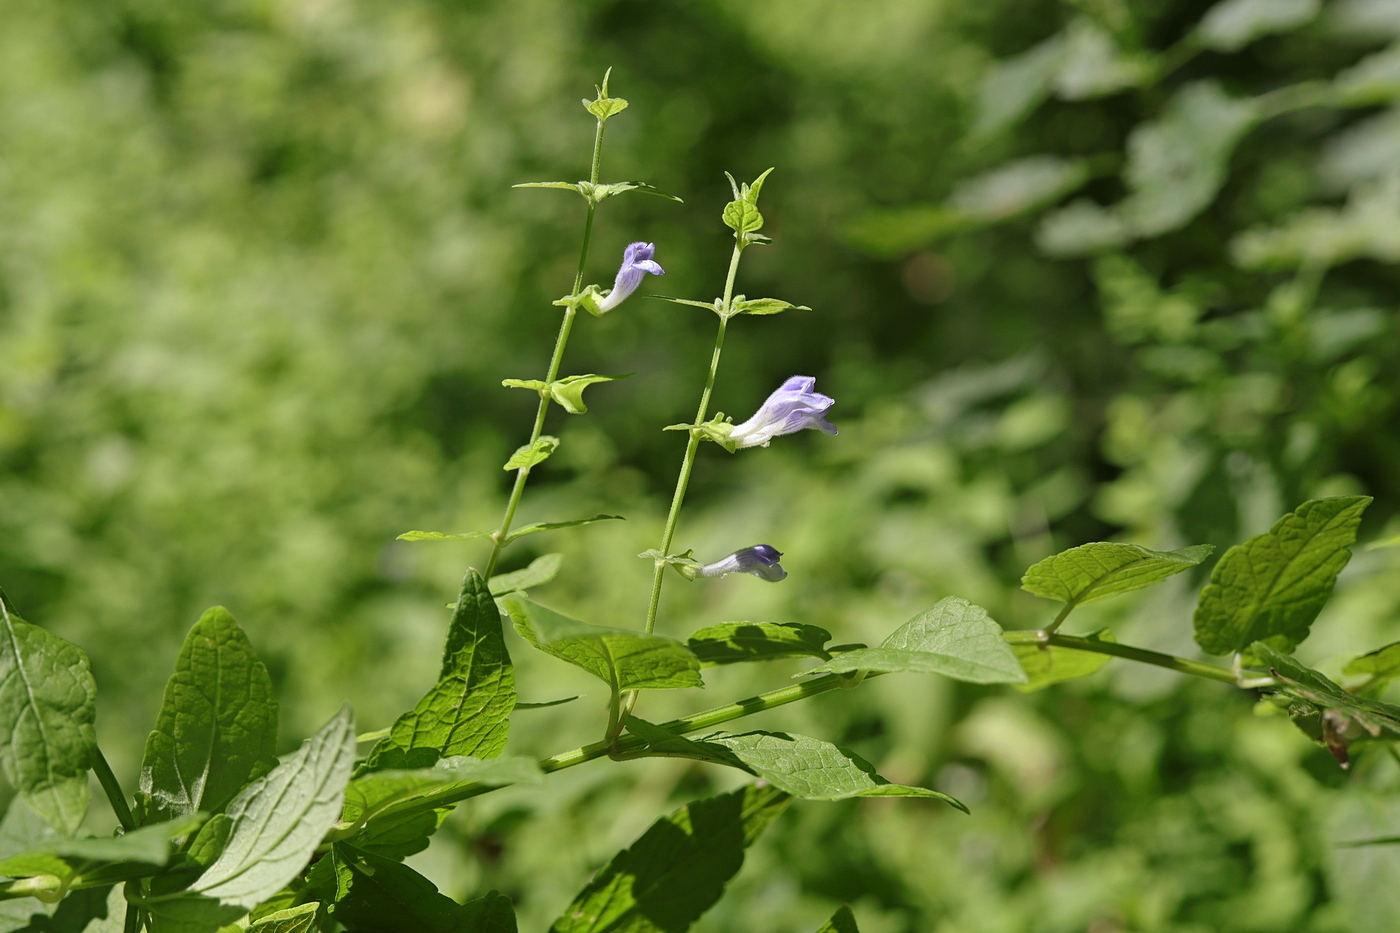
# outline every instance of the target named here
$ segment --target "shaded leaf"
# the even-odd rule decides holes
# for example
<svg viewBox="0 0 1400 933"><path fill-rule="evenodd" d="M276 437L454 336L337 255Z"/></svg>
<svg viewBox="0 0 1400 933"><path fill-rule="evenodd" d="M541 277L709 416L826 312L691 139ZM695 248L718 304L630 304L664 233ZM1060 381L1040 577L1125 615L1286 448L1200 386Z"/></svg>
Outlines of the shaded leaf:
<svg viewBox="0 0 1400 933"><path fill-rule="evenodd" d="M1203 589L1194 615L1195 639L1209 653L1220 655L1241 651L1255 641L1267 641L1271 646L1288 650L1306 638L1311 624L1331 594L1338 574L1348 563L1362 512L1372 499L1368 497L1339 497L1310 500L1278 520L1270 530L1228 550L1213 569L1209 584Z"/></svg>
<svg viewBox="0 0 1400 933"><path fill-rule="evenodd" d="M565 555L558 553L549 553L536 558L526 567L520 570L496 575L490 578L488 585L491 594L497 597L543 585L551 581L559 573Z"/></svg>
<svg viewBox="0 0 1400 933"><path fill-rule="evenodd" d="M665 636L591 625L572 619L526 599L512 597L502 601L518 633L536 648L585 670L617 690L678 688L702 686L699 660L686 646Z"/></svg>
<svg viewBox="0 0 1400 933"><path fill-rule="evenodd" d="M330 853L336 886L335 902L329 908L330 917L357 933L398 933L409 930L431 933L457 933L464 930L461 905L441 893L431 881L402 863L367 852L343 843L334 843Z"/></svg>
<svg viewBox="0 0 1400 933"><path fill-rule="evenodd" d="M1012 648L1027 677L1027 683L1016 685L1016 689L1026 692L1032 692L1054 684L1090 675L1102 668L1111 658L1107 655L1058 646L1042 644L1033 632L1005 632L1004 636ZM1109 642L1115 641L1111 633L1103 630L1088 637L1094 640Z"/></svg>
<svg viewBox="0 0 1400 933"><path fill-rule="evenodd" d="M534 441L518 448L507 461L502 468L508 471L532 467L549 458L560 443L559 438L548 435L542 435Z"/></svg>
<svg viewBox="0 0 1400 933"><path fill-rule="evenodd" d="M249 925L248 933L306 933L313 929L320 904L313 902L271 913Z"/></svg>
<svg viewBox="0 0 1400 933"><path fill-rule="evenodd" d="M1042 560L1027 570L1021 581L1021 588L1035 595L1064 602L1071 608L1152 585L1199 564L1215 550L1212 545L1194 545L1167 552L1153 550L1133 544L1094 542L1070 549Z"/></svg>
<svg viewBox="0 0 1400 933"><path fill-rule="evenodd" d="M618 854L595 877L551 927L551 933L682 933L719 899L728 880L736 874L743 863L744 851L786 807L790 797L773 787L751 786L720 796L694 802L658 821L629 848Z"/></svg>
<svg viewBox="0 0 1400 933"><path fill-rule="evenodd" d="M849 906L842 906L827 923L822 926L816 933L859 933L854 916Z"/></svg>
<svg viewBox="0 0 1400 933"><path fill-rule="evenodd" d="M146 740L139 787L149 800L141 809L144 823L200 812L219 813L242 787L275 767L278 708L267 669L258 659L243 630L223 607L207 610L187 635L166 689L155 727Z"/></svg>
<svg viewBox="0 0 1400 933"><path fill-rule="evenodd" d="M1275 676L1295 694L1320 710L1335 710L1354 720L1373 736L1379 736L1383 730L1400 735L1400 706L1373 699L1349 692L1320 673L1304 666L1291 656L1281 653L1263 641L1249 646L1249 652L1261 664L1270 668Z"/></svg>
<svg viewBox="0 0 1400 933"><path fill-rule="evenodd" d="M828 672L877 671L911 671L936 673L972 683L1026 683L1026 676L997 624L989 618L985 610L957 597L948 597L899 628L875 648L864 648L843 653L799 676Z"/></svg>
<svg viewBox="0 0 1400 933"><path fill-rule="evenodd" d="M726 622L697 631L687 641L688 646L705 666L791 657L816 657L825 659L829 656L824 647L831 637L830 632L815 626L796 623L746 622Z"/></svg>
<svg viewBox="0 0 1400 933"><path fill-rule="evenodd" d="M151 933L212 933L238 920L247 913L247 909L237 905L225 904L214 898L188 892L184 892L161 897L142 898L137 903L151 915Z"/></svg>
<svg viewBox="0 0 1400 933"><path fill-rule="evenodd" d="M1261 36L1288 31L1306 24L1315 18L1321 7L1320 0L1224 0L1207 11L1197 27L1196 34L1201 44L1216 51L1227 52L1237 51Z"/></svg>
<svg viewBox="0 0 1400 933"><path fill-rule="evenodd" d="M116 837L52 838L22 852L9 855L0 861L0 875L16 878L42 874L52 874L67 878L106 865L129 863L162 867L169 863L172 853L172 840L195 830L204 820L199 816L186 816L173 821L146 826Z"/></svg>
<svg viewBox="0 0 1400 933"><path fill-rule="evenodd" d="M615 515L599 514L587 518L557 522L538 522L525 525L509 533L506 540L508 542L527 535L553 530L611 520L625 520L623 516Z"/></svg>
<svg viewBox="0 0 1400 933"><path fill-rule="evenodd" d="M463 929L472 933L517 933L517 925L513 906L509 898L497 891L493 890L468 901L462 907Z"/></svg>

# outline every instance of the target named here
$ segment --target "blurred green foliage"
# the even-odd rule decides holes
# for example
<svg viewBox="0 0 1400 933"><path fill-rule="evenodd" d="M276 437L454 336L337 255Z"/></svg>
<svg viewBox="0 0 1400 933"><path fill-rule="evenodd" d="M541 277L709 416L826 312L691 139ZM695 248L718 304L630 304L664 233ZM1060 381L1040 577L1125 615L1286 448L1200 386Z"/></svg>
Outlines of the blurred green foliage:
<svg viewBox="0 0 1400 933"><path fill-rule="evenodd" d="M24 615L88 649L100 687L98 735L128 786L182 634L209 604L229 605L268 664L284 711L284 752L349 698L364 729L383 727L420 695L438 661L447 598L480 544L394 542L408 528L491 528L506 492L500 464L525 436L533 400L499 381L540 376L570 276L582 212L574 197L510 184L585 175L593 122L577 106L606 67L632 107L609 123L604 178L645 180L686 199L614 198L601 210L588 280L606 284L627 241L656 241L667 294L707 299L719 293L728 243L716 216L728 193L722 169L747 178L774 164L763 210L776 245L751 252L739 288L815 309L735 322L715 402L742 417L789 374L817 374L842 435L735 454L705 448L677 543L707 561L759 540L783 549L790 579L771 587L747 577L668 588L661 630L680 637L721 620L800 621L869 645L948 594L978 602L1008 629L1044 625L1056 608L1015 588L1023 569L1061 548L1111 536L1157 549L1238 542L1311 495L1374 494L1361 541L1395 534L1400 500L1400 175L1400 14L1393 0L922 3L918 0L379 2L375 0L12 0L0 10L0 581ZM854 747L893 781L938 787L974 809L882 799L792 806L697 930L811 931L849 900L864 931L1393 931L1400 923L1395 848L1336 848L1334 842L1400 833L1396 763L1373 748L1348 771L1244 692L1113 662L1096 676L1028 695L904 674L762 716L753 726L813 732ZM691 412L709 354L710 315L638 297L605 318L579 322L566 369L639 375L590 390L588 417L554 416L561 449L538 470L521 513L525 522L615 512L629 519L532 537L504 570L550 550L565 553L564 573L539 598L589 622L631 627L641 620L650 565L632 556L655 543L682 439L657 430ZM542 929L609 857L675 804L737 780L683 761L587 766L462 806L415 863L458 900L493 885L514 897L523 929ZM1400 549L1359 550L1301 655L1326 672L1400 634ZM514 641L522 701L583 700L517 714L511 752L547 754L595 737L602 714L597 684ZM1190 655L1194 571L1137 597L1080 610L1073 627ZM638 713L653 721L770 687L800 661L710 670L707 689L648 697Z"/></svg>

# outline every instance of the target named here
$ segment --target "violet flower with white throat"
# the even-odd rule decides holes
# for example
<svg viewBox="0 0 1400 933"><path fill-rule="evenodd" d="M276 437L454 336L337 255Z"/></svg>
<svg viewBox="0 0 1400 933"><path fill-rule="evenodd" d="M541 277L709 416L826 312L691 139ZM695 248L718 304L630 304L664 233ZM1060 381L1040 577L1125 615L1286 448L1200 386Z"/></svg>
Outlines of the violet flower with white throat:
<svg viewBox="0 0 1400 933"><path fill-rule="evenodd" d="M627 246L613 286L609 293L598 302L598 314L605 313L616 307L636 290L646 274L659 275L665 274L661 266L653 260L655 249L654 243L634 242Z"/></svg>
<svg viewBox="0 0 1400 933"><path fill-rule="evenodd" d="M837 428L826 420L824 414L834 405L834 399L814 391L815 377L793 376L774 391L750 419L734 426L727 438L737 448L768 446L773 437L793 433L808 428L814 428L828 435L837 435Z"/></svg>
<svg viewBox="0 0 1400 933"><path fill-rule="evenodd" d="M696 572L696 577L717 577L735 573L750 573L772 583L783 580L788 574L778 562L783 555L769 544L758 544L738 551L718 561L699 568Z"/></svg>

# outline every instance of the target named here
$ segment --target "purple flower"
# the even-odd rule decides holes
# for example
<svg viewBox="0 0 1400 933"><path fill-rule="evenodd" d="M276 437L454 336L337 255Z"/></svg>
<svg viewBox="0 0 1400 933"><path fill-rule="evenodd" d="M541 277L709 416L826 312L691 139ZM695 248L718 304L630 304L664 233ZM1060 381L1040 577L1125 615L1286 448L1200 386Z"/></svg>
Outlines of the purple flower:
<svg viewBox="0 0 1400 933"><path fill-rule="evenodd" d="M654 243L634 242L627 246L612 289L598 304L599 313L604 313L616 307L636 290L646 274L665 275L663 268L652 259L655 251Z"/></svg>
<svg viewBox="0 0 1400 933"><path fill-rule="evenodd" d="M772 393L754 416L742 423L734 426L727 438L739 448L767 446L773 437L793 433L806 428L815 428L829 435L838 434L837 428L826 420L824 414L834 405L834 399L814 391L815 377L793 376Z"/></svg>
<svg viewBox="0 0 1400 933"><path fill-rule="evenodd" d="M758 544L738 551L720 560L702 567L696 571L696 575L702 577L716 577L738 572L750 573L770 582L776 582L785 578L787 573L778 562L782 554L770 545Z"/></svg>

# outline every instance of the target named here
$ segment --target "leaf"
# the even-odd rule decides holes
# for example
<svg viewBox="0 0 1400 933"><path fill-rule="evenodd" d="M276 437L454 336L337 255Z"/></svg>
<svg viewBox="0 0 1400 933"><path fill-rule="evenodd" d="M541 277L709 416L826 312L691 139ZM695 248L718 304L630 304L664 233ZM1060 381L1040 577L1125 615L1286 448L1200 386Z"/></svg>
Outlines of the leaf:
<svg viewBox="0 0 1400 933"><path fill-rule="evenodd" d="M733 792L692 803L657 821L628 849L615 856L582 891L551 928L551 933L683 933L720 898L726 883L740 870L746 849L785 808L791 798L773 787L748 786Z"/></svg>
<svg viewBox="0 0 1400 933"><path fill-rule="evenodd" d="M516 707L517 710L546 708L566 704L580 698L576 695L555 700L539 702L517 702Z"/></svg>
<svg viewBox="0 0 1400 933"><path fill-rule="evenodd" d="M1391 682L1400 677L1400 642L1395 642L1353 659L1342 668L1342 673L1349 676L1366 676L1369 680L1352 690L1363 690L1369 693L1379 693Z"/></svg>
<svg viewBox="0 0 1400 933"><path fill-rule="evenodd" d="M523 569L493 576L488 584L491 595L499 597L513 592L525 590L548 583L557 575L562 565L564 555L560 553L550 553L538 557Z"/></svg>
<svg viewBox="0 0 1400 933"><path fill-rule="evenodd" d="M730 202L725 208L722 215L723 222L732 229L736 231L736 235L741 235L753 232L762 228L764 221L763 216L751 202L742 199Z"/></svg>
<svg viewBox="0 0 1400 933"><path fill-rule="evenodd" d="M1196 29L1196 35L1203 46L1224 53L1237 51L1261 36L1288 31L1306 24L1316 17L1321 5L1320 0L1225 0L1208 10Z"/></svg>
<svg viewBox="0 0 1400 933"><path fill-rule="evenodd" d="M186 892L166 896L143 898L133 901L150 913L152 921L151 933L213 933L238 920L247 913L246 909L236 905L224 904L213 898Z"/></svg>
<svg viewBox="0 0 1400 933"><path fill-rule="evenodd" d="M471 933L517 933L517 926L513 906L509 898L497 891L493 890L464 903L462 912L463 922L462 929Z"/></svg>
<svg viewBox="0 0 1400 933"><path fill-rule="evenodd" d="M514 188L549 188L566 189L581 193L582 191L579 184L563 182L541 182L537 183L520 183L511 186Z"/></svg>
<svg viewBox="0 0 1400 933"><path fill-rule="evenodd" d="M953 797L928 789L891 783L878 775L872 765L851 751L814 737L789 733L756 731L742 734L718 734L704 737L703 743L718 745L729 750L753 773L792 796L817 800L833 800L872 796L904 796L939 799L967 813L967 808Z"/></svg>
<svg viewBox="0 0 1400 933"><path fill-rule="evenodd" d="M650 295L649 297L674 303L702 308L708 310L718 312L722 304L720 299L710 302L703 302L658 295Z"/></svg>
<svg viewBox="0 0 1400 933"><path fill-rule="evenodd" d="M585 525L603 521L616 520L625 520L623 516L615 515L599 514L587 518L557 522L540 522L524 525L509 533L506 538L507 543L527 535L569 527Z"/></svg>
<svg viewBox="0 0 1400 933"><path fill-rule="evenodd" d="M313 902L271 913L261 918L248 926L248 933L307 933L313 929L320 904Z"/></svg>
<svg viewBox="0 0 1400 933"><path fill-rule="evenodd" d="M1065 45L1060 64L1052 83L1058 97L1065 100L1083 100L1101 97L1129 88L1139 87L1155 76L1157 68L1150 57L1141 53L1126 53L1118 47L1111 34L1089 18L1081 17L1071 22L1065 32Z"/></svg>
<svg viewBox="0 0 1400 933"><path fill-rule="evenodd" d="M219 813L242 787L275 767L278 708L267 669L257 658L250 641L227 610L217 606L205 612L187 635L164 695L155 727L146 740L139 787L150 798L141 815L143 822L171 819L199 811Z"/></svg>
<svg viewBox="0 0 1400 933"><path fill-rule="evenodd" d="M681 688L703 686L699 673L700 661L685 645L664 636L591 625L565 616L524 598L512 597L502 601L518 633L537 649L586 670L616 690Z"/></svg>
<svg viewBox="0 0 1400 933"><path fill-rule="evenodd" d="M590 374L565 377L549 384L549 391L552 398L569 413L574 414L586 413L587 408L582 399L583 390L594 383L620 380L630 377L633 373L614 375L606 375Z"/></svg>
<svg viewBox="0 0 1400 933"><path fill-rule="evenodd" d="M82 821L88 805L87 769L96 745L94 729L96 687L85 652L75 645L23 620L0 600L0 769L34 811L65 835L75 833Z"/></svg>
<svg viewBox="0 0 1400 933"><path fill-rule="evenodd" d="M1073 548L1042 560L1027 570L1021 581L1021 588L1035 595L1064 602L1068 609L1152 585L1199 564L1214 551L1213 545L1194 545L1167 552L1157 551L1131 544L1104 542L1094 542Z"/></svg>
<svg viewBox="0 0 1400 933"><path fill-rule="evenodd" d="M637 191L680 203L684 203L681 199L647 183L636 181L621 182L597 185L593 187L593 196L595 201L600 201L606 198L631 191Z"/></svg>
<svg viewBox="0 0 1400 933"><path fill-rule="evenodd" d="M1194 616L1195 640L1206 652L1219 655L1241 651L1255 641L1265 641L1273 647L1289 650L1306 638L1310 626L1330 596L1337 577L1350 558L1362 512L1372 499L1368 497L1338 497L1310 500L1278 520L1270 530L1228 550L1213 569L1209 584L1203 589Z"/></svg>
<svg viewBox="0 0 1400 933"><path fill-rule="evenodd" d="M351 775L355 757L355 731L351 710L346 706L296 752L265 776L242 790L226 808L232 824L228 842L222 853L192 887L192 891L248 910L278 891L302 871L325 834L341 815L345 788Z"/></svg>
<svg viewBox="0 0 1400 933"><path fill-rule="evenodd" d="M959 183L948 199L947 208L966 220L964 227L991 223L1022 214L1053 202L1083 185L1090 177L1089 163L1083 159L1066 159L1050 155L1036 155L1009 162L997 168Z"/></svg>
<svg viewBox="0 0 1400 933"><path fill-rule="evenodd" d="M500 613L482 576L471 568L465 575L448 631L439 681L412 710L399 717L386 737L374 747L359 772L393 769L430 767L439 760L451 756L497 757L504 747L509 729L509 717L516 700L513 669L504 641Z"/></svg>
<svg viewBox="0 0 1400 933"><path fill-rule="evenodd" d="M1059 70L1064 57L1066 38L1064 33L1059 33L1018 55L1000 62L984 77L978 93L977 116L972 129L973 136L983 136L993 134L1017 123L1048 97L1054 79Z"/></svg>
<svg viewBox="0 0 1400 933"><path fill-rule="evenodd" d="M791 657L816 657L825 659L829 657L823 646L831 639L830 633L819 627L797 623L745 622L726 622L697 631L687 641L688 646L705 666Z"/></svg>
<svg viewBox="0 0 1400 933"><path fill-rule="evenodd" d="M508 471L532 467L549 458L560 443L558 437L547 435L542 435L531 443L523 445L516 450L504 465L503 469Z"/></svg>
<svg viewBox="0 0 1400 933"><path fill-rule="evenodd" d="M538 392L547 391L549 383L542 380L532 379L518 379L511 378L502 380L501 385L508 388L519 388Z"/></svg>
<svg viewBox="0 0 1400 933"><path fill-rule="evenodd" d="M1396 535L1391 537L1370 542L1366 547L1367 551L1394 547L1400 547L1400 535Z"/></svg>
<svg viewBox="0 0 1400 933"><path fill-rule="evenodd" d="M630 104L627 100L619 98L609 98L604 97L593 101L584 100L583 103L586 109L600 121L605 121L610 117L625 110Z"/></svg>
<svg viewBox="0 0 1400 933"><path fill-rule="evenodd" d="M332 918L357 933L398 933L409 930L427 933L456 933L467 929L462 922L462 907L450 898L441 894L430 880L399 862L341 843L334 843L330 852L336 885L335 901L328 910Z"/></svg>
<svg viewBox="0 0 1400 933"><path fill-rule="evenodd" d="M398 536L397 540L411 541L430 540L456 540L491 537L492 532L445 533L430 531L419 531L415 530L404 533Z"/></svg>
<svg viewBox="0 0 1400 933"><path fill-rule="evenodd" d="M628 731L646 743L646 751L650 754L680 757L726 765L745 770L741 762L728 749L715 744L691 739L630 714L624 718L624 725Z"/></svg>
<svg viewBox="0 0 1400 933"><path fill-rule="evenodd" d="M816 933L859 933L854 916L849 906L842 906L823 927L816 931Z"/></svg>
<svg viewBox="0 0 1400 933"><path fill-rule="evenodd" d="M1081 198L1058 210L1046 215L1042 220L1035 234L1036 245L1042 252L1055 257L1079 256L1117 248L1131 241L1134 236L1133 231L1118 213L1089 200Z"/></svg>
<svg viewBox="0 0 1400 933"><path fill-rule="evenodd" d="M1389 103L1400 97L1400 42L1381 51L1368 56L1353 66L1339 73L1334 82L1334 88L1339 99L1344 105L1361 106Z"/></svg>
<svg viewBox="0 0 1400 933"><path fill-rule="evenodd" d="M1108 655L1040 643L1034 632L1005 632L1004 636L1010 645L1027 677L1027 683L1015 686L1021 692L1033 692L1054 684L1094 674L1112 659ZM1093 640L1113 643L1114 639L1111 633L1103 631L1087 637Z"/></svg>
<svg viewBox="0 0 1400 933"><path fill-rule="evenodd" d="M1182 227L1210 204L1225 180L1228 160L1240 139L1261 119L1261 110L1254 101L1229 98L1214 81L1205 80L1186 85L1176 94L1160 118L1137 126L1128 138L1128 162L1124 176L1132 192L1119 206L1119 213L1137 235L1156 236Z"/></svg>
<svg viewBox="0 0 1400 933"><path fill-rule="evenodd" d="M734 304L734 312L753 315L769 315L781 313L788 310L812 310L808 307L796 305L782 300L769 298L751 299L745 299L741 296Z"/></svg>
<svg viewBox="0 0 1400 933"><path fill-rule="evenodd" d="M1001 629L987 614L985 610L957 597L948 597L899 628L875 648L866 648L845 652L799 676L828 672L875 671L911 671L937 673L971 683L1027 683L1027 678L1014 654L1003 638Z"/></svg>
<svg viewBox="0 0 1400 933"><path fill-rule="evenodd" d="M186 816L173 821L146 826L116 837L54 838L0 860L0 875L15 878L44 874L53 874L63 877L75 877L100 866L128 863L162 867L169 863L172 855L172 839L192 833L203 821L203 816Z"/></svg>

